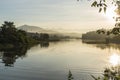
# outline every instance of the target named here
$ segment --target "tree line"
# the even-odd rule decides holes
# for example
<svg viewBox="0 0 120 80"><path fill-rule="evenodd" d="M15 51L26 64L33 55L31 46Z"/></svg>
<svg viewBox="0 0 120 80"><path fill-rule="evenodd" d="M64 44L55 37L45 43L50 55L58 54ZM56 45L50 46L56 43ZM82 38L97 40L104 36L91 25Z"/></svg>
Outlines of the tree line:
<svg viewBox="0 0 120 80"><path fill-rule="evenodd" d="M1 25L3 26L0 26L0 44L5 44L20 45L31 44L36 43L42 40L43 41L44 40L48 40L49 36L48 34L41 33L40 36L37 36L37 34L33 33L35 36L33 36L33 37L28 35L29 33L23 30L20 30L15 27L14 22L10 22L6 21Z"/></svg>

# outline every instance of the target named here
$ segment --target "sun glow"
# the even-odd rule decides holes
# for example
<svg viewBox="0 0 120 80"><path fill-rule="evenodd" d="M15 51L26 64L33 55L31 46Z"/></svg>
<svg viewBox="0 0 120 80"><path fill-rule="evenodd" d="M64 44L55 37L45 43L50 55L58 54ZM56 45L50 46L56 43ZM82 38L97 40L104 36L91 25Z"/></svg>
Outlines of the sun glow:
<svg viewBox="0 0 120 80"><path fill-rule="evenodd" d="M106 13L103 15L106 17L110 20L115 20L112 18L117 16L116 12L115 14L115 9L118 7L115 6L111 6L113 7L108 7Z"/></svg>
<svg viewBox="0 0 120 80"><path fill-rule="evenodd" d="M110 56L109 62L114 66L118 65L120 61L120 56L114 53L114 54Z"/></svg>

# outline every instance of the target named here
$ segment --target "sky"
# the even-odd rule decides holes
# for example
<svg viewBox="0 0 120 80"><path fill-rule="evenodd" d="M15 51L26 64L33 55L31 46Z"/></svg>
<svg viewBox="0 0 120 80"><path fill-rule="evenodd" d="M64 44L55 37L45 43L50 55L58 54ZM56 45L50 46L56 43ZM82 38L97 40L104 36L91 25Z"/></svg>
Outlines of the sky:
<svg viewBox="0 0 120 80"><path fill-rule="evenodd" d="M113 17L108 14L107 15L107 16L102 13L98 13L98 8L94 8L90 7L90 6L92 2L90 1L81 0L79 3L77 0L0 0L0 24L1 24L5 21L13 21L17 27L25 24L30 25L38 26L43 28L58 29L64 29L80 31L93 30L101 28L109 28L113 27L114 23L115 23L114 20L110 19L110 17ZM108 9L110 9L109 7Z"/></svg>

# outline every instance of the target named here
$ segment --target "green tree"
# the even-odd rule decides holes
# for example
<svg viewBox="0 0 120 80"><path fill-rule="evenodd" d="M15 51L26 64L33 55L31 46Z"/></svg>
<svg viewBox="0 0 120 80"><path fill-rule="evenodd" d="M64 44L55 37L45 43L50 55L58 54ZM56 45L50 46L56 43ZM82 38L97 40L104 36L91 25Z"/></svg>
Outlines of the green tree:
<svg viewBox="0 0 120 80"><path fill-rule="evenodd" d="M0 43L5 44L12 44L16 45L27 44L33 43L35 40L30 37L28 37L26 32L22 30L17 30L19 29L15 28L15 26L13 22L9 22L5 21L4 24L2 24L0 31L0 35L1 33L0 38Z"/></svg>

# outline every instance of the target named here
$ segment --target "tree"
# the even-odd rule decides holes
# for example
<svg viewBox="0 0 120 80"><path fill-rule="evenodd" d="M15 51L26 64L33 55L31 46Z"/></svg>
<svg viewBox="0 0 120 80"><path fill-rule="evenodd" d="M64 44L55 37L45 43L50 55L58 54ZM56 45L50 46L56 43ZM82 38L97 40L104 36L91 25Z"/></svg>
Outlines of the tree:
<svg viewBox="0 0 120 80"><path fill-rule="evenodd" d="M25 44L29 44L35 42L33 41L35 40L30 37L28 37L26 32L22 30L17 30L19 29L15 28L14 22L11 22L5 21L4 24L2 24L0 31L0 43L3 44L9 44L18 45Z"/></svg>
<svg viewBox="0 0 120 80"><path fill-rule="evenodd" d="M40 35L40 39L44 41L48 41L49 39L49 34L45 33L41 33Z"/></svg>

